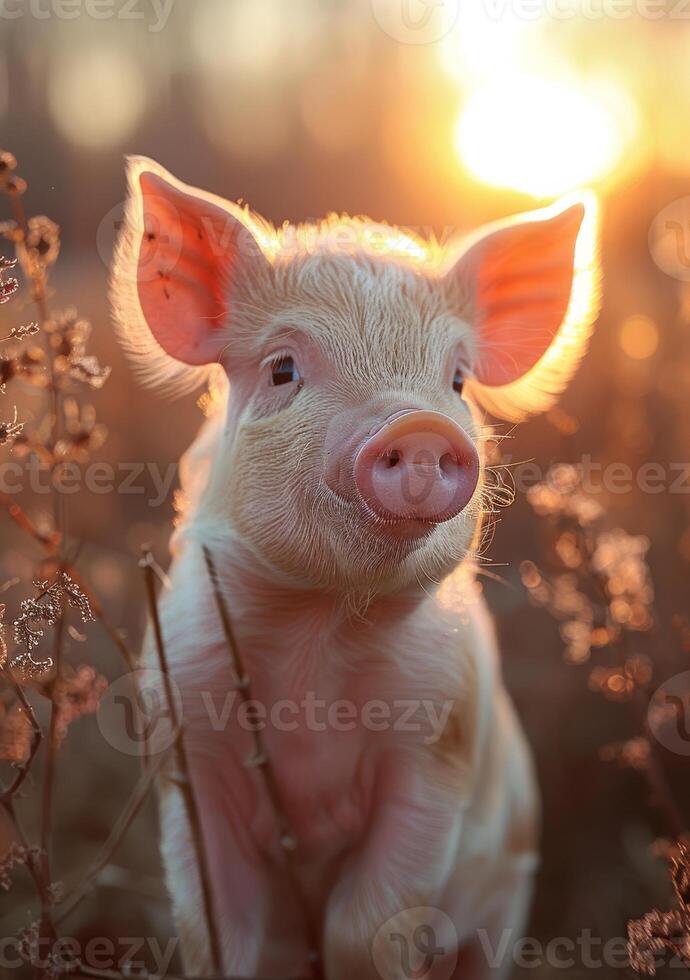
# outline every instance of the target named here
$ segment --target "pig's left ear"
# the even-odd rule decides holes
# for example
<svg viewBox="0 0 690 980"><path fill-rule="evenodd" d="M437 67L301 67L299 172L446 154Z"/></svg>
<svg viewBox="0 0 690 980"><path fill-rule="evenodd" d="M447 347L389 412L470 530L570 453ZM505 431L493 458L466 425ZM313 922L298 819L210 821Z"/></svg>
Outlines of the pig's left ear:
<svg viewBox="0 0 690 980"><path fill-rule="evenodd" d="M240 276L257 276L270 267L260 245L261 236L268 238L268 229L240 206L182 183L155 162L139 156L128 159L128 197L113 268L111 298L119 335L145 382L178 394L187 391L208 378L210 367L221 362L233 319L234 288Z"/></svg>
<svg viewBox="0 0 690 980"><path fill-rule="evenodd" d="M564 389L584 353L598 307L598 280L596 260L596 203L591 196L523 215L483 229L444 275L446 286L475 330L475 359L464 389L494 415L514 422L550 407Z"/></svg>

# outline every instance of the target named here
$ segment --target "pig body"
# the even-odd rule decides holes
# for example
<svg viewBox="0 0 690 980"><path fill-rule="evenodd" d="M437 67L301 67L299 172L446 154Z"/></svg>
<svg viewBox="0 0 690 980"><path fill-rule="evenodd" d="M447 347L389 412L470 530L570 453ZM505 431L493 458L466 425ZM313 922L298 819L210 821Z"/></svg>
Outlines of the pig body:
<svg viewBox="0 0 690 980"><path fill-rule="evenodd" d="M258 770L245 766L253 751L248 725L240 720L230 659L200 547L211 540L254 696L261 705L285 705L261 733L279 781L284 811L298 847L299 866L313 916L323 937L328 977L379 977L370 954L379 928L403 910L424 908L423 922L438 908L450 917L458 934L439 936L438 976L453 976L448 966L460 948L478 944L477 929L486 929L487 956L500 945L505 928L516 942L526 913L536 855L536 791L528 751L500 677L492 627L485 606L462 581L452 602L433 594L392 595L371 602L364 617L354 616L339 596L315 595L268 581L227 527L205 525L200 507L178 531L170 589L162 599L162 625L172 669L183 699L187 744L206 833L227 972L249 976L309 975L304 926L284 869L277 822ZM161 793L164 857L189 973L211 971L202 899L180 790L164 782ZM376 717L377 704L391 706L390 721ZM491 976L503 973L511 963L509 951ZM476 977L489 967L478 948ZM333 723L335 705L354 706Z"/></svg>
<svg viewBox="0 0 690 980"><path fill-rule="evenodd" d="M315 923L328 980L506 976L527 909L536 854L537 802L529 754L500 677L495 642L487 611L472 589L469 569L480 545L482 516L493 507L483 459L480 403L512 419L553 401L583 350L589 321L571 299L574 282L590 281L591 257L576 254L583 207L559 208L499 227L445 255L407 235L361 220L331 218L321 225L277 232L227 202L185 186L150 161L137 159L130 168L131 201L115 274L115 309L128 346L159 380L195 383L207 364L220 364L231 383L182 465L184 511L175 537L171 584L161 600L162 627L171 670L182 700L186 745L211 873L211 888L225 974L273 976L307 974L309 967L304 917L287 874L279 827L258 767L246 764L254 743L239 704L231 661L201 549L211 551L261 718L262 738L274 768L310 918ZM165 776L161 784L162 848L188 972L212 970L198 871L181 790Z"/></svg>

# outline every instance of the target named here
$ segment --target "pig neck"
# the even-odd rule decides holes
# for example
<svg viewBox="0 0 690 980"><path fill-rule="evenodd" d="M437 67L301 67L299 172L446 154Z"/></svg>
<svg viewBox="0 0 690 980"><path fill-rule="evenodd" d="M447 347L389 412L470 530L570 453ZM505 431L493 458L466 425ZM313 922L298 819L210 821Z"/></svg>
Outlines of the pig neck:
<svg viewBox="0 0 690 980"><path fill-rule="evenodd" d="M339 666L346 672L372 666L372 659L392 663L410 629L423 620L431 598L430 594L416 584L401 592L375 596L364 607L340 593L294 585L276 580L242 544L235 539L232 546L213 553L221 590L226 599L239 647L249 673L273 674L278 678L286 674L295 680L333 671Z"/></svg>

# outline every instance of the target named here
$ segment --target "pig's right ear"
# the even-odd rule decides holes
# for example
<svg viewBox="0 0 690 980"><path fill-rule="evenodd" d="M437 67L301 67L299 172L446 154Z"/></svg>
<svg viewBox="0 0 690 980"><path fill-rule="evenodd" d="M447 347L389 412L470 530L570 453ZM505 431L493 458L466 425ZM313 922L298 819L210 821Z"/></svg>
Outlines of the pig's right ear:
<svg viewBox="0 0 690 980"><path fill-rule="evenodd" d="M269 233L244 208L182 183L153 161L140 157L128 159L128 196L123 227L117 244L111 290L112 304L118 329L126 350L135 357L144 381L182 394L208 378L210 366L219 363L228 340L232 317L233 285L243 267L269 266L258 240Z"/></svg>

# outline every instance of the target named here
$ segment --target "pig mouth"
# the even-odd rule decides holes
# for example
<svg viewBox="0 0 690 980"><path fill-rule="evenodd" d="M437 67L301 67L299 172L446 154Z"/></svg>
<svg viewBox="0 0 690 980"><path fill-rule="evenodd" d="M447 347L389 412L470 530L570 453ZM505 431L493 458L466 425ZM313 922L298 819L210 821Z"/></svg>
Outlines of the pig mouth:
<svg viewBox="0 0 690 980"><path fill-rule="evenodd" d="M368 530L375 532L379 536L386 536L396 539L428 539L443 521L402 515L391 518L384 518L377 513L361 498L360 515Z"/></svg>

